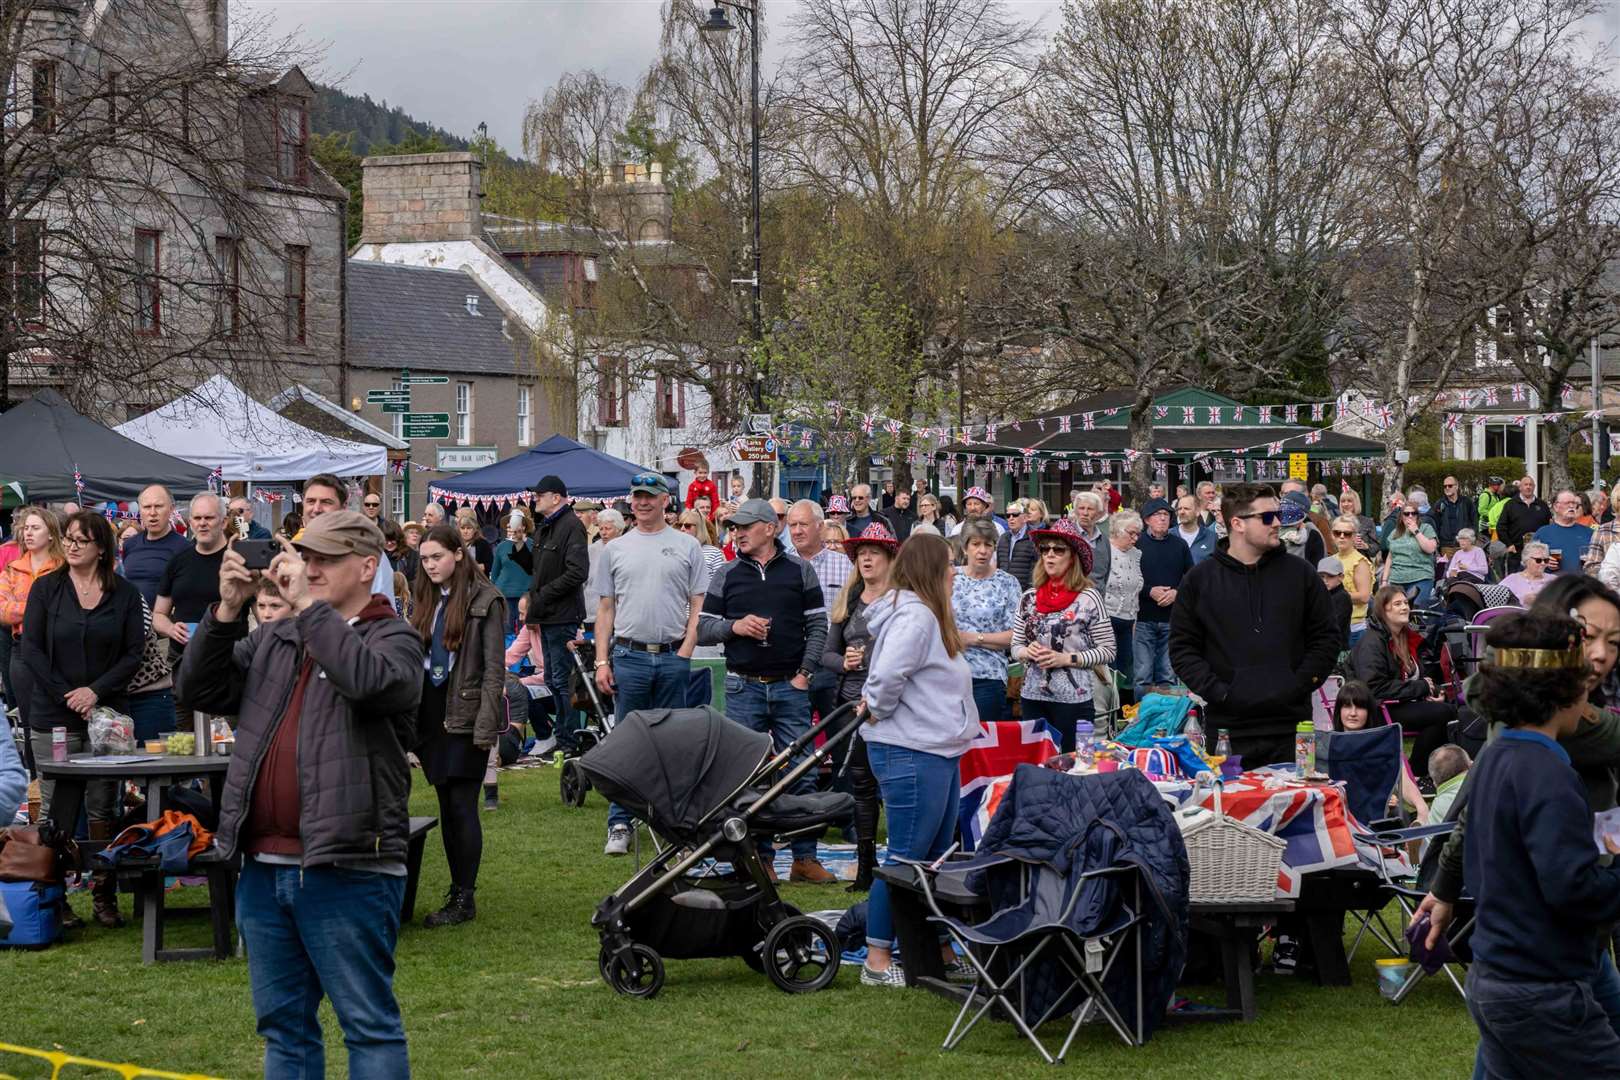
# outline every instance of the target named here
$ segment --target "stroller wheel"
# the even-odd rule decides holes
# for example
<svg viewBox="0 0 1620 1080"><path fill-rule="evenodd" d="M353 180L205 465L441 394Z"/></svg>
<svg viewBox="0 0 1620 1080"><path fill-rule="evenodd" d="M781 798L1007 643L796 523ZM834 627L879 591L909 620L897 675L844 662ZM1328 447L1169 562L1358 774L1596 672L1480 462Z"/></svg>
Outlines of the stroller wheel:
<svg viewBox="0 0 1620 1080"><path fill-rule="evenodd" d="M599 955L599 970L605 982L621 995L642 998L653 998L662 988L665 976L663 964L657 952L645 945L637 943L631 946L628 955L615 955L607 946L603 946Z"/></svg>
<svg viewBox="0 0 1620 1080"><path fill-rule="evenodd" d="M581 807L585 805L590 786L588 781L579 769L575 760L569 759L564 762L560 774L560 795L564 806Z"/></svg>
<svg viewBox="0 0 1620 1080"><path fill-rule="evenodd" d="M840 947L832 932L818 920L805 916L794 916L778 924L766 935L761 957L767 976L778 988L789 993L809 993L824 989L836 979L840 962Z"/></svg>

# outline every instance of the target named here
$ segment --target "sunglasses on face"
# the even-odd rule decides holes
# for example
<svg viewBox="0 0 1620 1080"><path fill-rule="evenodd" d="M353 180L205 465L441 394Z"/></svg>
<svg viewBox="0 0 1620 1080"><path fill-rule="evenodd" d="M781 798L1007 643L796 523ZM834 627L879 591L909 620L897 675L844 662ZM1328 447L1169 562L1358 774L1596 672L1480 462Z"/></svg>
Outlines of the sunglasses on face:
<svg viewBox="0 0 1620 1080"><path fill-rule="evenodd" d="M1411 510L1402 511L1402 517L1415 517L1419 516L1419 511Z"/></svg>
<svg viewBox="0 0 1620 1080"><path fill-rule="evenodd" d="M695 530L697 526L693 523L687 522L689 523L683 523L679 525L679 529L684 531L687 530Z"/></svg>
<svg viewBox="0 0 1620 1080"><path fill-rule="evenodd" d="M1235 515L1235 517L1243 519L1258 519L1263 526L1271 526L1277 524L1281 516L1279 511L1269 510L1268 511L1256 512Z"/></svg>
<svg viewBox="0 0 1620 1080"><path fill-rule="evenodd" d="M1526 557L1524 561L1527 563L1543 564L1549 561L1546 557Z"/></svg>
<svg viewBox="0 0 1620 1080"><path fill-rule="evenodd" d="M1353 531L1332 530L1332 536L1339 537L1351 538L1355 535Z"/></svg>
<svg viewBox="0 0 1620 1080"><path fill-rule="evenodd" d="M368 501L363 504L366 508L380 508L381 505L380 502L374 502Z"/></svg>
<svg viewBox="0 0 1620 1080"><path fill-rule="evenodd" d="M1068 546L1060 542L1050 542L1039 546L1037 550L1042 554L1064 553L1070 550Z"/></svg>

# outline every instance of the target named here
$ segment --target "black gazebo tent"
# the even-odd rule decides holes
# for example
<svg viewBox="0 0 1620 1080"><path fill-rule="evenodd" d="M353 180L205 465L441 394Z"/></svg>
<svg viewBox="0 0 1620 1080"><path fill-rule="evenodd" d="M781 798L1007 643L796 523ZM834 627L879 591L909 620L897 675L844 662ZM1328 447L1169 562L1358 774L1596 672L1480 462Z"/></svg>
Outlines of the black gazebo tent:
<svg viewBox="0 0 1620 1080"><path fill-rule="evenodd" d="M55 390L45 389L0 416L0 470L8 480L21 481L30 500L102 502L107 500L133 502L141 490L154 482L164 484L177 499L206 489L209 471L201 466L152 450L76 412ZM75 466L82 477L82 492L74 484Z"/></svg>

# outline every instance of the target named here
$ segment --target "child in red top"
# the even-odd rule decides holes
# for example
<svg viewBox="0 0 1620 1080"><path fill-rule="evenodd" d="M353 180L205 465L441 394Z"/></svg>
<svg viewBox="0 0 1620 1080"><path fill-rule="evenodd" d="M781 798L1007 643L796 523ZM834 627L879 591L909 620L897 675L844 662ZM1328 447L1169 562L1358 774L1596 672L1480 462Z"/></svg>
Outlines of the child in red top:
<svg viewBox="0 0 1620 1080"><path fill-rule="evenodd" d="M694 470L694 478L687 488L684 508L692 509L699 497L706 495L710 498L710 517L712 521L713 508L719 504L719 494L717 485L709 476L709 469L707 463L700 463Z"/></svg>

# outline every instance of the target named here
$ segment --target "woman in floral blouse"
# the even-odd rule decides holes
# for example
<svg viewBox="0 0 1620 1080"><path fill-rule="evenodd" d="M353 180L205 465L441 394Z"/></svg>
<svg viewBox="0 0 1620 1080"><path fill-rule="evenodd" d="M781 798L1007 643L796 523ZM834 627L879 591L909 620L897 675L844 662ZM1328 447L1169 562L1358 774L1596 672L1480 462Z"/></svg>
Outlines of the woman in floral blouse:
<svg viewBox="0 0 1620 1080"><path fill-rule="evenodd" d="M972 676L973 694L981 722L1004 720L1007 710L1008 662L1006 652L1012 641L1012 628L1020 597L1019 583L1011 574L996 569L994 559L998 536L995 526L987 520L971 520L963 524L959 537L967 562L957 570L952 596L953 614L966 646L966 656Z"/></svg>
<svg viewBox="0 0 1620 1080"><path fill-rule="evenodd" d="M1095 720L1091 666L1113 662L1116 654L1114 634L1102 597L1088 579L1093 557L1091 547L1071 520L1063 517L1050 528L1033 531L1039 557L1032 575L1033 587L1023 593L1012 631L1012 657L1025 663L1021 705L1023 720L1044 720L1049 729L1055 729L1065 753L1074 749L1076 724Z"/></svg>

